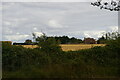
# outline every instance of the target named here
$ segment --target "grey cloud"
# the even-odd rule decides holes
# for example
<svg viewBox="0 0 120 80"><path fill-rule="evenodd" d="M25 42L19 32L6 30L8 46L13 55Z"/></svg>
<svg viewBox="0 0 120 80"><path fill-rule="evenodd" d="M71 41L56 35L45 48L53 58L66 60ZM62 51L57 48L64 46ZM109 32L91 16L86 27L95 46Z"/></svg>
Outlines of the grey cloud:
<svg viewBox="0 0 120 80"><path fill-rule="evenodd" d="M104 10L101 10L96 7L91 6L90 3L79 3L81 2L75 3L70 2L66 3L44 3L41 2L37 3L31 3L27 2L29 3L3 3L3 30L6 30L7 27L10 30L12 30L10 35L14 35L18 33L26 35L29 35L33 33L31 32L41 32L41 30L50 36L55 35L59 36L66 35L71 37L73 36L78 38L82 38L85 36L84 33L86 31L94 31L88 33L92 36L96 38L97 38L98 34L97 33L94 35L93 32L95 32L105 31L110 28L109 27L113 26L117 26L117 16L118 18L117 12L112 12ZM7 36L7 32L3 31L3 36ZM7 40L7 38L5 37L2 39ZM24 40L22 39L18 40L20 41ZM30 39L30 36L29 37Z"/></svg>

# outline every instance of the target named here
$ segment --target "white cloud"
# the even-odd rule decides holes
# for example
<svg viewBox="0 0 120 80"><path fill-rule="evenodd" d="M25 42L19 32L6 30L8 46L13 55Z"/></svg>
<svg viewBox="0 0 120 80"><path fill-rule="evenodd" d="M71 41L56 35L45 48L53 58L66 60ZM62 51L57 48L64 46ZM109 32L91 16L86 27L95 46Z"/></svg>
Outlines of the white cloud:
<svg viewBox="0 0 120 80"><path fill-rule="evenodd" d="M56 20L53 19L48 21L48 26L52 27L53 28L62 28L63 26Z"/></svg>
<svg viewBox="0 0 120 80"><path fill-rule="evenodd" d="M22 35L7 35L3 36L5 37L5 39L12 41L20 41L18 40L24 39L30 36L28 35L22 34L24 35L20 34Z"/></svg>
<svg viewBox="0 0 120 80"><path fill-rule="evenodd" d="M7 27L3 28L3 34L8 34L6 35L11 34L13 33L13 30Z"/></svg>
<svg viewBox="0 0 120 80"><path fill-rule="evenodd" d="M84 36L87 37L91 37L91 34L87 33L89 32L84 32Z"/></svg>
<svg viewBox="0 0 120 80"><path fill-rule="evenodd" d="M102 36L104 32L105 33L107 31L85 31L83 32L85 37L89 37L96 38L96 39Z"/></svg>
<svg viewBox="0 0 120 80"><path fill-rule="evenodd" d="M18 17L20 15L15 15L17 16L16 18L12 17L11 13L10 15L6 15L7 13L2 12L4 13L3 18L3 26L7 27L5 26L10 27L14 27L12 28L19 27L20 26L21 27L20 25L24 24L29 20L27 18L19 17L21 18ZM12 12L12 14L13 14L13 13Z"/></svg>
<svg viewBox="0 0 120 80"><path fill-rule="evenodd" d="M3 24L6 25L10 26L11 24L11 22L7 21L3 21Z"/></svg>
<svg viewBox="0 0 120 80"><path fill-rule="evenodd" d="M102 30L89 31L85 31L83 32L85 37L90 37L97 38L101 37L104 33L111 32L119 31L118 30L118 26L111 26L106 29L108 30L100 31Z"/></svg>
<svg viewBox="0 0 120 80"><path fill-rule="evenodd" d="M118 31L118 26L110 26L107 31L109 31L113 32Z"/></svg>
<svg viewBox="0 0 120 80"><path fill-rule="evenodd" d="M35 37L39 37L43 35L43 33L41 32L35 32L33 33L37 36Z"/></svg>
<svg viewBox="0 0 120 80"><path fill-rule="evenodd" d="M19 35L21 33L18 32L15 34Z"/></svg>
<svg viewBox="0 0 120 80"><path fill-rule="evenodd" d="M34 26L33 30L37 30L36 26L35 28Z"/></svg>

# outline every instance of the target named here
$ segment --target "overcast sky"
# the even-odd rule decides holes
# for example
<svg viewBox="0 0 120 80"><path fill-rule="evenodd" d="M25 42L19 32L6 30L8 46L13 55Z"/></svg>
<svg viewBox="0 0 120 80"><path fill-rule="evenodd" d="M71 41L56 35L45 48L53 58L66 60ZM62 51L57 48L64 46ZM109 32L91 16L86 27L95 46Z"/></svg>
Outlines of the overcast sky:
<svg viewBox="0 0 120 80"><path fill-rule="evenodd" d="M91 37L96 38L96 39L102 35L102 33L109 31L113 31L117 29L118 27L118 13L113 11L113 12L105 10L101 10L97 7L95 7L91 6L89 2L33 2L15 2L4 2L2 5L2 19L3 27L2 31L3 31L2 39L5 40L10 40L14 42L22 42L27 39L32 39L32 33L34 32L37 34L41 34L41 31L45 33L49 36L61 36L65 35L70 37L74 37L83 39L85 37Z"/></svg>

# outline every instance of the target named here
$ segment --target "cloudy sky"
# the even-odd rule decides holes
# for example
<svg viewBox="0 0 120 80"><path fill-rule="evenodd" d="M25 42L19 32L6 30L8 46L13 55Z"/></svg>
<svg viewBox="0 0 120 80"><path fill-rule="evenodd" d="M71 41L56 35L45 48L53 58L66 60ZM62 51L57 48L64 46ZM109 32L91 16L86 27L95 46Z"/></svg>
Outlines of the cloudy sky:
<svg viewBox="0 0 120 80"><path fill-rule="evenodd" d="M99 8L91 6L90 3L91 2L3 2L2 5L2 21L3 25L2 34L2 40L10 40L14 42L22 42L27 39L32 39L32 33L34 32L39 35L43 32L47 34L45 35L52 36L61 36L65 35L70 37L74 37L83 39L85 37L92 37L97 39L99 37L105 32L109 31L113 31L117 29L118 27L118 13L113 11L114 12L112 12L105 10L100 10Z"/></svg>

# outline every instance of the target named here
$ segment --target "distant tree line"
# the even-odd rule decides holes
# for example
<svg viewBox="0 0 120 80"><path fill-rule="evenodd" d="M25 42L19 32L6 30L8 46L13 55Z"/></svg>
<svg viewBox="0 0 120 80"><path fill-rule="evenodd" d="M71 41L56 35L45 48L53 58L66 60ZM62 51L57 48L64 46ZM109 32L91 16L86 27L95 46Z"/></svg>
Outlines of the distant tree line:
<svg viewBox="0 0 120 80"><path fill-rule="evenodd" d="M45 36L47 35L43 33L43 35L42 38L43 36L47 39L51 38L50 39L52 38L56 40L59 44L78 44L82 43L89 44L97 44L95 43L100 44L106 44L109 40L113 40L119 37L120 36L118 32L107 32L109 33L104 33L106 34L102 35L102 37L99 37L98 40L96 40L93 38L84 38L84 40L73 37L69 38L71 37L65 36ZM31 42L33 41L28 39L25 41L25 43L29 44L33 43L32 44L34 43L35 44L38 42ZM39 40L39 37L35 37L35 35L33 35L34 40L35 39L34 41L36 41L38 38ZM40 35L40 37L41 37L41 36Z"/></svg>
<svg viewBox="0 0 120 80"><path fill-rule="evenodd" d="M60 44L79 44L84 42L80 39L78 39L74 37L70 38L67 36L58 36L60 37L54 36L56 37L46 37L49 38L54 38L58 41L59 41Z"/></svg>
<svg viewBox="0 0 120 80"><path fill-rule="evenodd" d="M54 36L56 37L50 36L46 36L46 39L49 39L54 38L57 42L58 40L59 44L79 44L84 42L80 39L78 39L74 37L70 38L67 36ZM33 43L32 40L27 39L25 42L26 43L31 44L29 43ZM39 37L35 38L38 39L39 39ZM36 40L35 39L35 41L36 41Z"/></svg>

